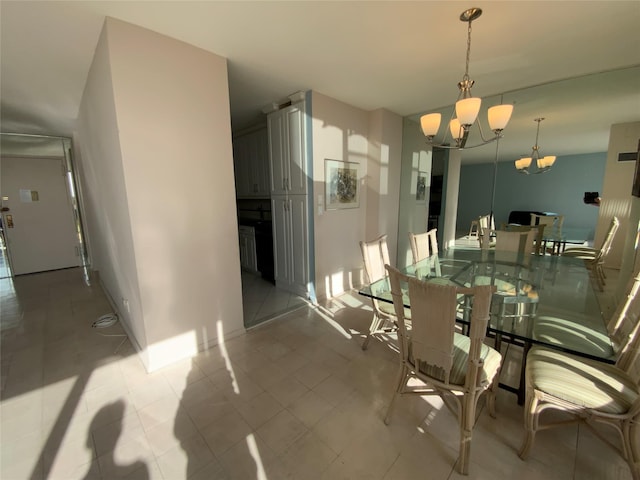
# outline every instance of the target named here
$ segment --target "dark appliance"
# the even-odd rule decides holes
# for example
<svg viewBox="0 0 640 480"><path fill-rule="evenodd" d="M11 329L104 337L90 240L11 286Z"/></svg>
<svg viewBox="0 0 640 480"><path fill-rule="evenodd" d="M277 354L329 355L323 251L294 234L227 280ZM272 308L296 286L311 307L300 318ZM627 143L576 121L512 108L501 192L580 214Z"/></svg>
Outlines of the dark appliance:
<svg viewBox="0 0 640 480"><path fill-rule="evenodd" d="M262 221L254 223L255 234L257 265L258 269L261 273L262 278L274 284L275 284L274 269L273 246L272 225L272 221Z"/></svg>

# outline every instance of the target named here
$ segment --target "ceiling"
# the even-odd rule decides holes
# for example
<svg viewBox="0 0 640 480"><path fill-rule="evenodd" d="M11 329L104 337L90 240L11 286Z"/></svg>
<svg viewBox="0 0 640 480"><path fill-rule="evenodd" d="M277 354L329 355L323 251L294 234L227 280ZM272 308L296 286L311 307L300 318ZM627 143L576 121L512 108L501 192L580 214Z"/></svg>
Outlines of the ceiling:
<svg viewBox="0 0 640 480"><path fill-rule="evenodd" d="M640 1L492 1L356 2L134 1L54 1L40 2L0 0L0 84L2 132L72 136L84 86L105 16L114 17L164 34L228 58L231 117L234 131L261 121L261 108L296 91L311 89L364 110L387 109L402 116L413 116L449 105L457 99L457 83L464 73L467 25L457 19L462 11L474 5L485 12L473 25L469 74L475 81L474 96L486 97L483 105L499 101L498 94L504 93L504 102L515 102L514 114L500 146L501 161L530 152L535 139L535 117L547 117L541 125L540 144L543 153L559 155L607 150L609 125L640 119ZM463 163L492 161L496 149L487 147L463 151ZM562 82L555 81L621 69L625 70Z"/></svg>

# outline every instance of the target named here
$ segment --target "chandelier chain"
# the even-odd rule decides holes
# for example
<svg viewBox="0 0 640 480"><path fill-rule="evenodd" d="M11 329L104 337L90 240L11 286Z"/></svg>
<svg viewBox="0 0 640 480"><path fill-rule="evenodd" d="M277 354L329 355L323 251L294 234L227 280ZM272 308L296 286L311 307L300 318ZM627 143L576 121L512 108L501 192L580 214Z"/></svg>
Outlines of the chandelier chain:
<svg viewBox="0 0 640 480"><path fill-rule="evenodd" d="M472 22L473 21L469 20L468 25L468 34L467 45L466 58L465 73L463 77L463 80L468 81L469 79L468 71L469 71L470 56L471 40L471 32L472 28L471 26Z"/></svg>

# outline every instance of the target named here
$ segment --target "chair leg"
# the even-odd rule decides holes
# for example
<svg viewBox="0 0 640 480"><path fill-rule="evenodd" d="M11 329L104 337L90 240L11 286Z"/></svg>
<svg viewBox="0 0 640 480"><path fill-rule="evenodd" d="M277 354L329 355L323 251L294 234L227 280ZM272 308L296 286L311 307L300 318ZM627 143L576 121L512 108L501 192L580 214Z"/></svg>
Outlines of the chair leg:
<svg viewBox="0 0 640 480"><path fill-rule="evenodd" d="M638 427L636 419L626 419L622 424L621 429L623 444L623 454L630 468L633 478L636 480L640 479L640 455L637 449Z"/></svg>
<svg viewBox="0 0 640 480"><path fill-rule="evenodd" d="M602 270L600 265L596 265L594 268L598 285L601 292L603 292L604 291L605 281L603 277Z"/></svg>
<svg viewBox="0 0 640 480"><path fill-rule="evenodd" d="M378 314L374 312L374 318L373 318L369 328L369 331L362 345L362 350L366 350L368 348L368 344L372 336L380 327L380 325L383 320Z"/></svg>
<svg viewBox="0 0 640 480"><path fill-rule="evenodd" d="M390 421L390 419L397 397L403 392L406 381L406 378L408 374L407 366L402 365L399 371L395 389L394 394L391 400L389 405L384 419L384 423L388 425Z"/></svg>
<svg viewBox="0 0 640 480"><path fill-rule="evenodd" d="M459 455L457 465L459 473L463 475L468 475L469 469L470 449L472 437L472 432L475 421L475 412L476 400L474 395L466 394L460 404L461 406L461 410L459 419L460 425L460 440Z"/></svg>
<svg viewBox="0 0 640 480"><path fill-rule="evenodd" d="M499 371L495 377L491 385L488 389L486 393L487 397L487 406L489 414L492 418L496 418L496 392L499 387Z"/></svg>
<svg viewBox="0 0 640 480"><path fill-rule="evenodd" d="M539 400L538 399L534 392L529 392L528 390L527 395L525 409L525 424L526 436L519 454L520 458L524 460L527 458L533 445L535 435L537 428L537 417L538 415L537 408Z"/></svg>

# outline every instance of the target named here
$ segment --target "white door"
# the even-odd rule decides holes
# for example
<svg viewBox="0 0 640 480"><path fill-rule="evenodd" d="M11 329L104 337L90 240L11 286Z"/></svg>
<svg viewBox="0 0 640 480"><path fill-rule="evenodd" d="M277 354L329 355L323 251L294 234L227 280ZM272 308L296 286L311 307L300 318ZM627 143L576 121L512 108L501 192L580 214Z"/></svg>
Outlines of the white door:
<svg viewBox="0 0 640 480"><path fill-rule="evenodd" d="M306 297L308 293L309 274L308 269L309 262L308 255L307 196L303 195L291 195L289 198L290 224L290 231L291 249L290 256L291 260L290 265L291 270L290 275L290 281L292 285L291 291Z"/></svg>
<svg viewBox="0 0 640 480"><path fill-rule="evenodd" d="M3 226L14 276L15 275L80 266L81 262L79 237L76 227L73 210L67 186L67 177L62 158L2 157L0 161L0 189L3 201Z"/></svg>
<svg viewBox="0 0 640 480"><path fill-rule="evenodd" d="M271 194L286 194L286 183L288 176L288 146L285 148L286 132L285 116L282 110L271 113L267 118L270 166L270 184Z"/></svg>
<svg viewBox="0 0 640 480"><path fill-rule="evenodd" d="M306 161L305 120L304 103L289 106L283 110L286 114L287 131L286 144L288 151L287 189L289 194L306 194L308 181L307 174Z"/></svg>
<svg viewBox="0 0 640 480"><path fill-rule="evenodd" d="M284 196L272 196L272 219L273 233L274 255L274 276L277 286L283 288L287 289L290 282L290 262L289 250L290 246L289 225L288 199Z"/></svg>

